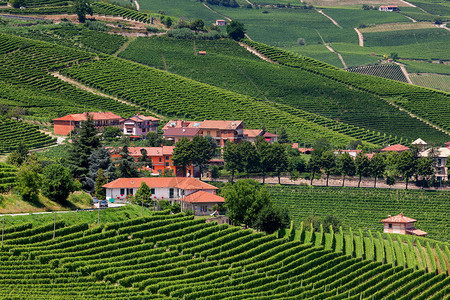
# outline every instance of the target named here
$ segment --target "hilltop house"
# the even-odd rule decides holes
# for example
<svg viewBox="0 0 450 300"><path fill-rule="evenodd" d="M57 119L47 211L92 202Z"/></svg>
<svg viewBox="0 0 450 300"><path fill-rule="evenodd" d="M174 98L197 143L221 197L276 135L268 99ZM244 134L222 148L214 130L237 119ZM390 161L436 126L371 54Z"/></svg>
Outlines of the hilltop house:
<svg viewBox="0 0 450 300"><path fill-rule="evenodd" d="M383 233L390 233L407 234L419 236L425 236L428 234L425 232L415 228L414 223L418 221L409 217L405 217L402 213L395 216L390 216L386 219L380 220L384 225Z"/></svg>
<svg viewBox="0 0 450 300"><path fill-rule="evenodd" d="M399 11L399 10L398 6L394 5L389 5L385 6L379 6L379 11L395 12Z"/></svg>
<svg viewBox="0 0 450 300"><path fill-rule="evenodd" d="M202 122L179 120L170 120L162 129L163 133L163 139L170 140L176 142L182 139L181 138L185 137L192 140L195 135L206 136L212 136L216 141L219 147L224 147L227 141L237 143L244 139L243 132L245 125L243 121L227 120L205 120Z"/></svg>
<svg viewBox="0 0 450 300"><path fill-rule="evenodd" d="M420 153L419 155L425 157L433 157L434 161L435 177L438 182L441 182L450 180L449 164L450 158L449 160L450 154L450 142L446 142L445 147L435 148L430 148Z"/></svg>
<svg viewBox="0 0 450 300"><path fill-rule="evenodd" d="M150 132L154 132L157 133L159 119L149 116L145 116L138 114L130 118L121 120L120 123L124 135L140 136L144 136Z"/></svg>
<svg viewBox="0 0 450 300"><path fill-rule="evenodd" d="M76 128L80 128L82 122L87 120L89 115L93 120L95 126L101 133L105 127L111 126L116 127L120 127L120 123L123 119L123 118L111 112L86 112L88 113L73 114L67 115L61 118L53 119L54 129L54 134L63 135L67 135Z"/></svg>
<svg viewBox="0 0 450 300"><path fill-rule="evenodd" d="M151 178L119 178L103 186L106 190L106 198L126 199L128 195L135 195L143 181L148 185L151 190L153 200L167 200L172 203L179 202L183 209L192 209L196 215L205 215L210 214L212 207L216 204L223 204L225 200L216 194L217 188L211 185L194 178L176 177L155 177Z"/></svg>
<svg viewBox="0 0 450 300"><path fill-rule="evenodd" d="M225 20L217 19L215 25L218 26L224 26L226 25L226 21Z"/></svg>
<svg viewBox="0 0 450 300"><path fill-rule="evenodd" d="M261 136L269 143L273 143L277 141L278 135L267 132L261 129L243 129L243 140L248 141L255 143L256 139L260 136Z"/></svg>
<svg viewBox="0 0 450 300"><path fill-rule="evenodd" d="M133 157L137 161L142 161L143 153L146 153L147 158L152 164L148 163L148 167L144 165L143 169L152 172L152 175L158 176L163 174L165 170L171 170L176 176L183 177L187 175L183 173L183 169L179 166L174 166L172 159L173 153L175 146L162 146L160 147L128 147L128 151L129 155ZM121 148L111 149L110 151L111 157L114 161L120 158L120 154ZM194 170L193 166L188 166L186 172L188 176L193 174Z"/></svg>

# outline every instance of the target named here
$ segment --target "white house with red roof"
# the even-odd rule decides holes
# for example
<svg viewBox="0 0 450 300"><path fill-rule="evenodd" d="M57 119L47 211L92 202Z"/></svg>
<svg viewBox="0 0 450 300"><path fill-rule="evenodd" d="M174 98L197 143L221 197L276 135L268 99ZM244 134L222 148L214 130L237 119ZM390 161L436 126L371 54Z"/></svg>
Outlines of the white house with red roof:
<svg viewBox="0 0 450 300"><path fill-rule="evenodd" d="M394 216L390 216L386 219L380 220L384 225L383 233L390 233L407 234L419 236L425 236L428 234L421 230L415 228L414 224L417 220L407 217L405 217L402 212L401 214Z"/></svg>
<svg viewBox="0 0 450 300"><path fill-rule="evenodd" d="M144 136L150 132L154 132L157 133L159 119L151 116L146 116L139 114L127 119L123 119L120 123L122 128L123 134L127 135L138 136Z"/></svg>
<svg viewBox="0 0 450 300"><path fill-rule="evenodd" d="M449 170L450 160L450 142L446 142L444 147L434 148L430 148L420 153L420 156L425 157L432 157L434 161L435 177L438 182L446 181L450 180L450 174Z"/></svg>
<svg viewBox="0 0 450 300"><path fill-rule="evenodd" d="M178 177L155 177L151 178L119 178L103 186L106 190L106 197L111 198L124 200L130 195L135 195L143 181L150 187L153 200L167 200L172 203L177 202L181 204L183 209L192 209L196 215L205 215L210 213L214 204L223 204L225 200L216 194L217 188L211 185L194 178Z"/></svg>

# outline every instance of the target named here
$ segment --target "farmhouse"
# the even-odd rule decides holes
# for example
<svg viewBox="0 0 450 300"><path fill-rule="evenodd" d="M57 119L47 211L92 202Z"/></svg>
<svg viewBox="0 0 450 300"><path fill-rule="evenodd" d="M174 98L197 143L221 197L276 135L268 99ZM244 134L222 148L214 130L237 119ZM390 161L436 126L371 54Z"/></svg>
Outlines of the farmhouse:
<svg viewBox="0 0 450 300"><path fill-rule="evenodd" d="M162 146L160 147L128 147L128 151L129 155L133 157L137 161L141 161L145 153L148 162L148 167L146 167L144 163L144 169L151 171L153 175L162 175L165 171L170 170L175 174L180 177L184 177L186 174L183 173L183 169L179 166L174 166L172 159L173 153L175 146ZM114 161L120 158L122 156L120 154L121 148L117 148L115 149L111 149L110 152L111 157ZM193 166L188 166L186 171L189 175L194 173Z"/></svg>
<svg viewBox="0 0 450 300"><path fill-rule="evenodd" d="M105 127L111 126L116 127L120 127L120 122L123 118L111 112L86 112L88 113L73 114L67 115L61 118L53 119L54 129L54 134L63 135L67 135L76 128L80 128L82 122L87 120L88 116L92 117L95 126L98 130L102 132Z"/></svg>
<svg viewBox="0 0 450 300"><path fill-rule="evenodd" d="M395 216L390 216L386 219L380 220L384 225L384 233L390 233L407 234L419 236L425 236L428 234L425 232L415 228L414 223L418 221L409 217L405 217L402 213Z"/></svg>
<svg viewBox="0 0 450 300"><path fill-rule="evenodd" d="M379 11L383 11L394 12L399 11L398 6L394 5L389 5L387 6L381 6L379 7Z"/></svg>
<svg viewBox="0 0 450 300"><path fill-rule="evenodd" d="M195 135L208 136L206 135L212 136L220 147L224 147L227 141L237 143L244 138L243 132L245 125L243 121L227 120L205 120L202 122L179 120L170 120L162 129L164 139L176 142L183 137L185 137L192 140Z"/></svg>
<svg viewBox="0 0 450 300"><path fill-rule="evenodd" d="M425 157L433 157L434 161L435 175L436 180L439 182L450 180L450 174L449 170L450 162L450 142L446 142L445 147L435 148L430 148L420 153L419 155Z"/></svg>
<svg viewBox="0 0 450 300"><path fill-rule="evenodd" d="M217 20L216 21L215 25L220 26L225 26L226 25L226 21L224 20L219 19Z"/></svg>
<svg viewBox="0 0 450 300"><path fill-rule="evenodd" d="M266 141L270 143L275 143L273 142L277 141L278 135L267 132L261 129L244 129L243 132L243 138L245 141L249 141L253 143L257 141L255 140L260 136L262 136Z"/></svg>
<svg viewBox="0 0 450 300"><path fill-rule="evenodd" d="M224 198L216 195L217 188L211 185L194 178L176 177L155 177L151 178L119 178L103 186L106 190L106 198L126 199L128 195L135 195L143 181L148 185L151 190L153 200L167 200L173 203L177 202L181 204L183 209L192 209L196 215L204 215L209 214L215 204L224 204Z"/></svg>
<svg viewBox="0 0 450 300"><path fill-rule="evenodd" d="M150 132L154 132L157 133L159 119L149 116L145 116L138 114L130 118L121 120L120 123L124 135L144 136Z"/></svg>

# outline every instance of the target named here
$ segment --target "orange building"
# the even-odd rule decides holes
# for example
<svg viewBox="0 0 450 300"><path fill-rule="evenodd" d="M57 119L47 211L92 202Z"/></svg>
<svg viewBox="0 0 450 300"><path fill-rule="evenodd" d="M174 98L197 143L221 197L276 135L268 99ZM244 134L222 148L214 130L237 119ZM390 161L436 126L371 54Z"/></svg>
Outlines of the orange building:
<svg viewBox="0 0 450 300"><path fill-rule="evenodd" d="M123 118L111 112L87 112L89 113L73 114L67 115L61 118L53 119L54 129L54 134L63 135L69 135L70 132L77 128L80 128L82 122L87 120L90 115L94 122L95 126L101 133L105 127L109 126L120 127L120 122Z"/></svg>
<svg viewBox="0 0 450 300"><path fill-rule="evenodd" d="M425 236L428 234L421 230L415 228L414 224L417 220L408 217L404 217L402 213L395 216L390 216L386 219L380 220L384 225L383 233L390 233L407 234L419 236Z"/></svg>
<svg viewBox="0 0 450 300"><path fill-rule="evenodd" d="M193 166L189 166L186 171L187 174L183 174L183 169L179 166L174 166L172 159L173 153L175 146L163 146L161 147L128 147L129 155L133 157L137 161L141 161L143 156L144 150L146 151L146 155L151 162L151 167L144 166L142 169L150 171L155 175L162 175L165 170L171 170L173 174L179 177L190 176L194 173ZM121 157L119 153L121 149L113 149L111 152L111 156L113 160L117 160Z"/></svg>

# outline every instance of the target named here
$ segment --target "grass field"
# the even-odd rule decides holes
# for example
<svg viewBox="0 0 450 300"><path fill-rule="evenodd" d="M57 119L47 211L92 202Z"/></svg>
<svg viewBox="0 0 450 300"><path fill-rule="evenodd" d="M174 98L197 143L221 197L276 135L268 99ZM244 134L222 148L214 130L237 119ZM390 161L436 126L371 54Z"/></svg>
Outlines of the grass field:
<svg viewBox="0 0 450 300"><path fill-rule="evenodd" d="M416 74L410 74L410 78L413 83L417 85L440 90L448 92L450 92L450 75L431 74L425 73L418 73Z"/></svg>
<svg viewBox="0 0 450 300"><path fill-rule="evenodd" d="M405 64L405 66L406 70L410 73L418 73L423 72L430 73L445 74L450 75L450 65L432 63L428 62L409 61L407 60L400 60L401 63Z"/></svg>
<svg viewBox="0 0 450 300"><path fill-rule="evenodd" d="M361 33L375 32L396 31L410 30L419 29L428 29L432 28L437 29L436 25L431 22L411 22L409 23L386 23L359 29Z"/></svg>

